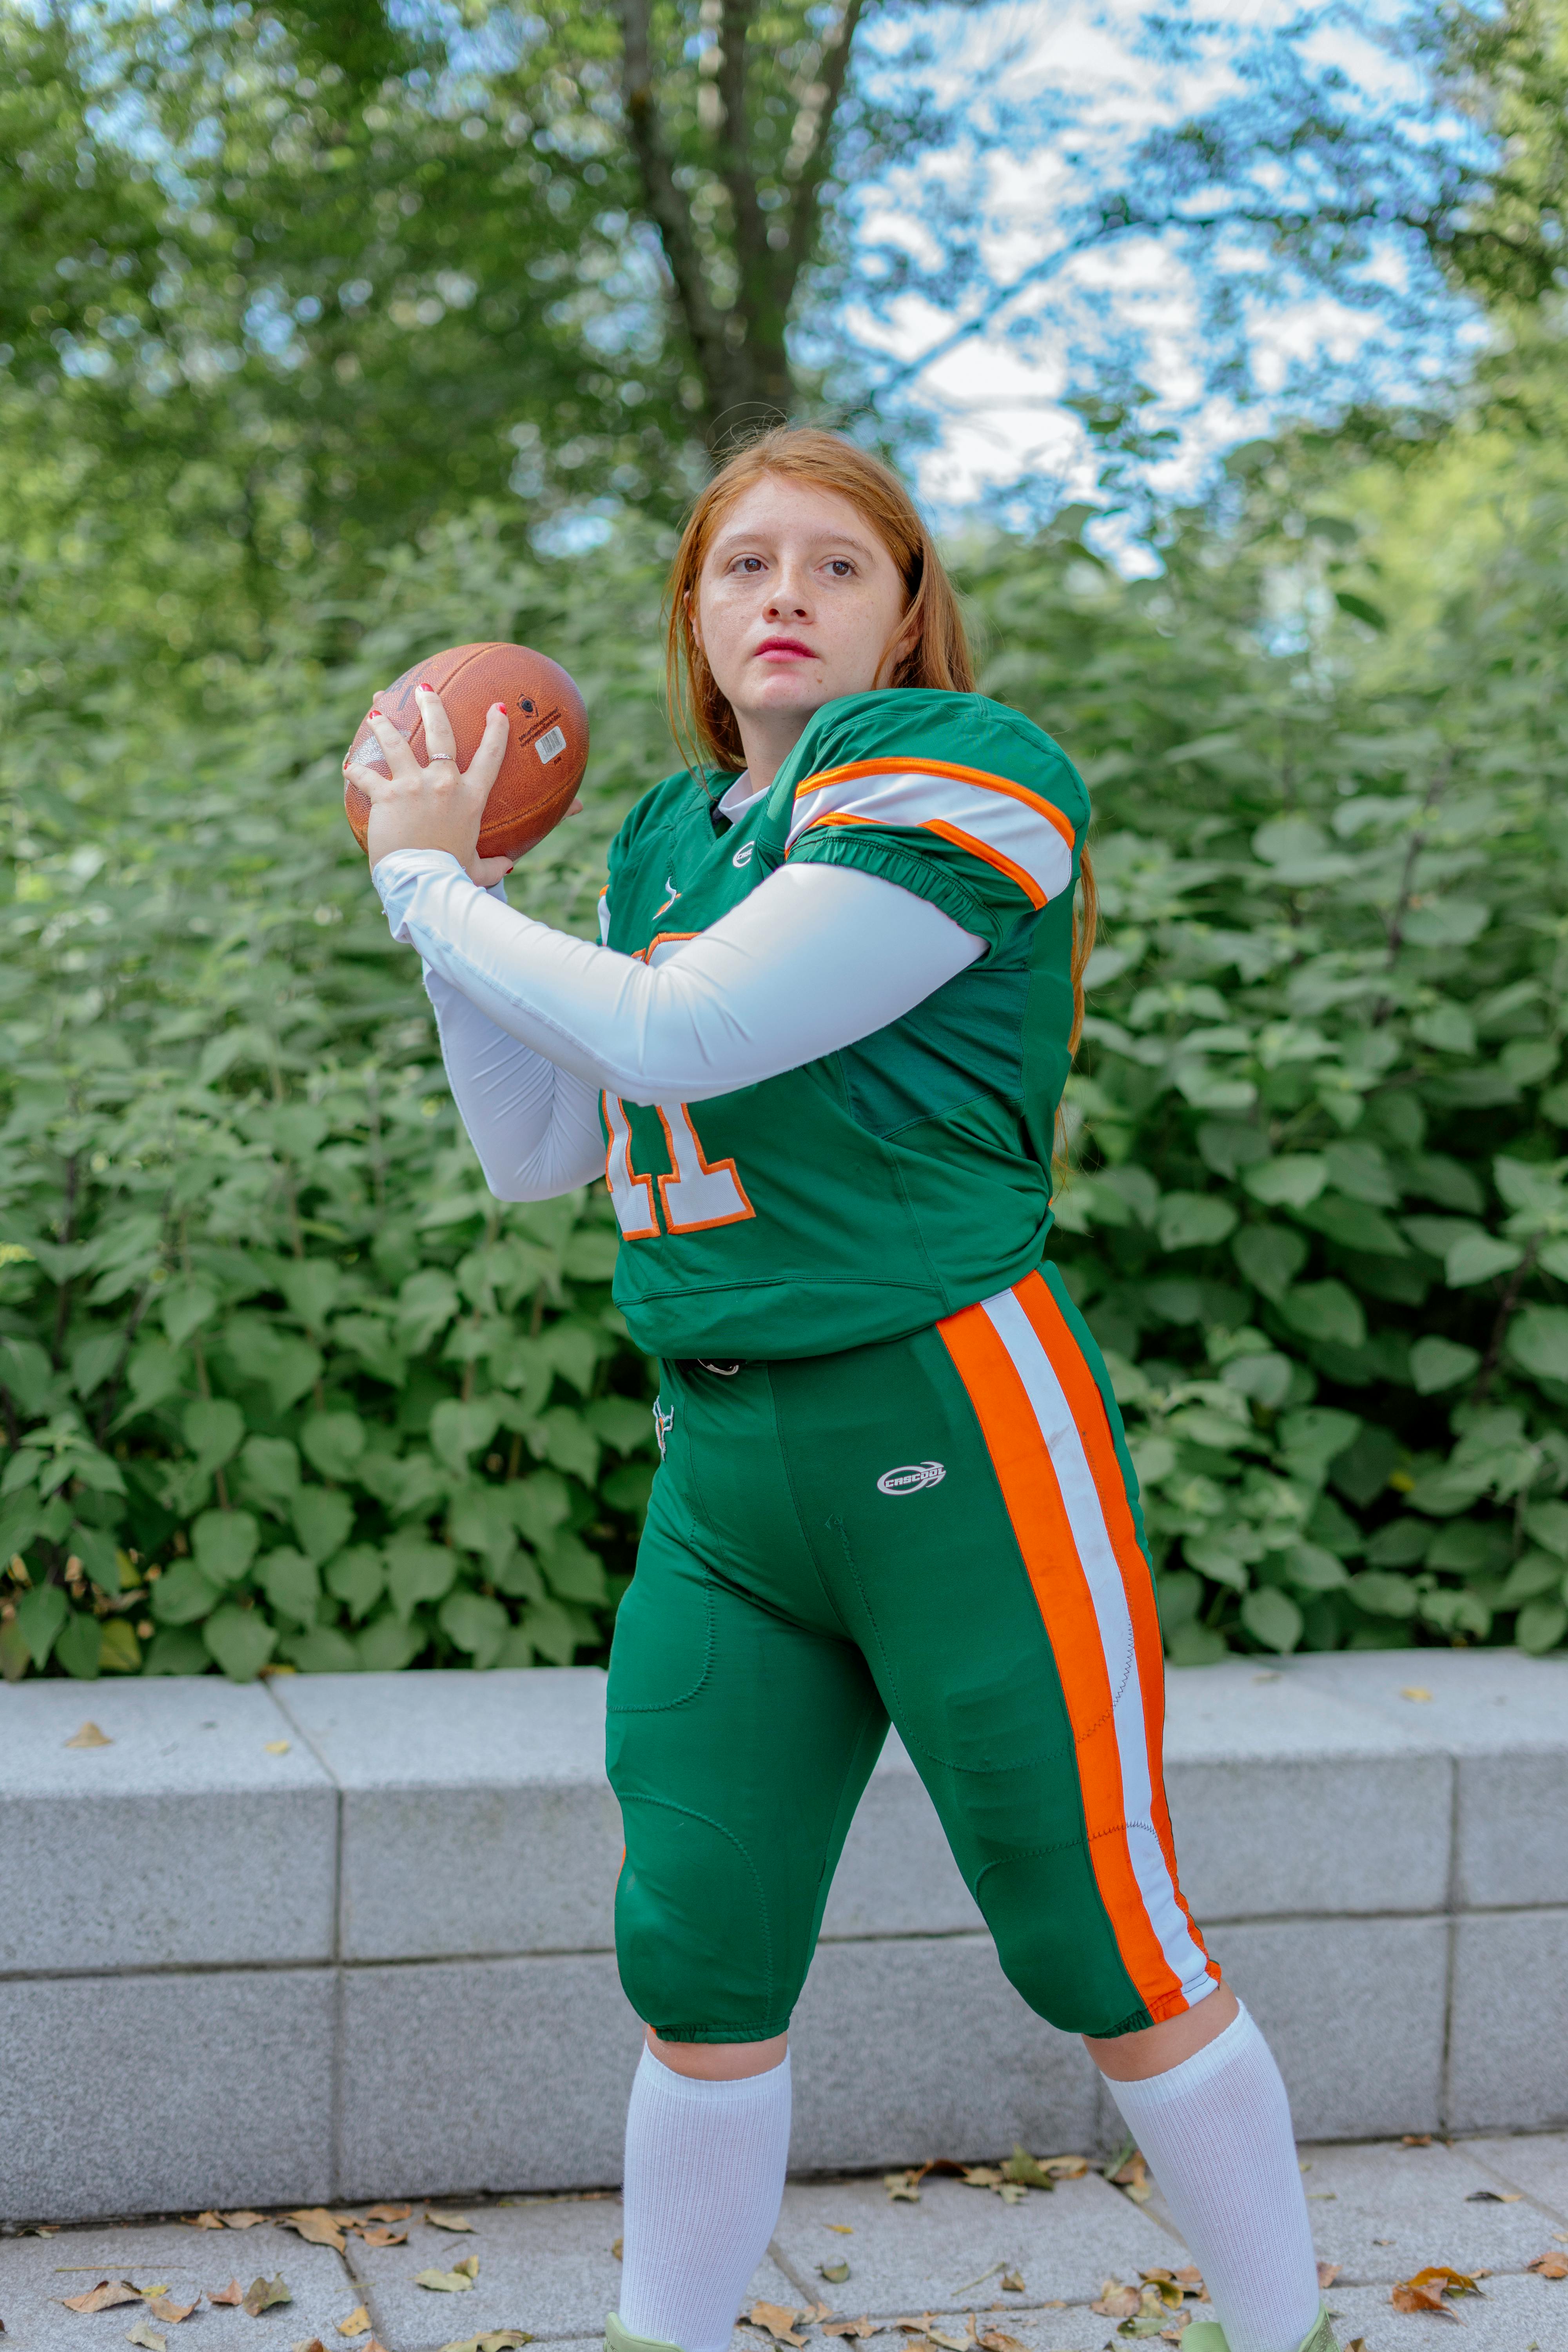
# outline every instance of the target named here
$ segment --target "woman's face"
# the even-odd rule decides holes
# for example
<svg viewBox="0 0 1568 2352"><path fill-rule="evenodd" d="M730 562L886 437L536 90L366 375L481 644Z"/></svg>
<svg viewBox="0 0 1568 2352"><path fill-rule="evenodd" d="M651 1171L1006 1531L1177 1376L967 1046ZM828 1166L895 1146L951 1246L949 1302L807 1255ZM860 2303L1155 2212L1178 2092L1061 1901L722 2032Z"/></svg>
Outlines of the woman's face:
<svg viewBox="0 0 1568 2352"><path fill-rule="evenodd" d="M714 679L742 724L768 735L793 722L795 733L823 703L885 683L900 648L893 643L908 599L889 549L854 505L835 492L770 474L758 480L731 507L710 544L699 581L694 625Z"/></svg>

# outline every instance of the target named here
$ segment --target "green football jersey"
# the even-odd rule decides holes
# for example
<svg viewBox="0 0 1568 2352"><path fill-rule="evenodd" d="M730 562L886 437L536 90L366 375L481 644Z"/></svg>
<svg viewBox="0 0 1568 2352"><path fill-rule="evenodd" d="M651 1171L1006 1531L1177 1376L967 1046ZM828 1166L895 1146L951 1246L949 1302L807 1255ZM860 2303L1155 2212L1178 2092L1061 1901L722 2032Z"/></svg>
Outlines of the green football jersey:
<svg viewBox="0 0 1568 2352"><path fill-rule="evenodd" d="M846 1048L762 1083L694 1105L643 1106L604 1096L606 1174L622 1234L614 1295L638 1345L665 1358L797 1358L904 1336L1018 1281L1039 1264L1051 1219L1051 1154L1056 1112L1069 1065L1071 907L1089 810L1084 782L1055 742L1024 716L981 696L902 688L843 698L818 710L769 792L730 823L717 808L733 776L682 772L656 784L633 808L610 849L605 937L613 949L647 958L708 928L788 859L858 866L927 898L985 944L980 958L901 1018Z"/></svg>

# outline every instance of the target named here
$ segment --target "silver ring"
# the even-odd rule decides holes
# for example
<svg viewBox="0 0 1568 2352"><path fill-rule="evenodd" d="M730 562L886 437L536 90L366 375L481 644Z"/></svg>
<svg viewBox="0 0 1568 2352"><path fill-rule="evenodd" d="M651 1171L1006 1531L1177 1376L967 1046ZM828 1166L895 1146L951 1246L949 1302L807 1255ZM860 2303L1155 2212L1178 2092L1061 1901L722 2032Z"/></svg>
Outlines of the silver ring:
<svg viewBox="0 0 1568 2352"><path fill-rule="evenodd" d="M451 753L438 753L430 751L426 753L428 761L432 763L437 761L451 761L454 764L458 763L458 756L455 752Z"/></svg>

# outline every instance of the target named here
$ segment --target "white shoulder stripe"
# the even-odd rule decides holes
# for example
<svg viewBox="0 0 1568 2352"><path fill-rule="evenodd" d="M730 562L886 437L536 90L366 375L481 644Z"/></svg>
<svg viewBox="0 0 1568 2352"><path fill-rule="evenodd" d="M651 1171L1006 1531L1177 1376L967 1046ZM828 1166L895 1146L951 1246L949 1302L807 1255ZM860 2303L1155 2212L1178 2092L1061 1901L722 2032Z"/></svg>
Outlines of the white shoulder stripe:
<svg viewBox="0 0 1568 2352"><path fill-rule="evenodd" d="M1062 829L1066 820L1052 821L1036 797L912 768L902 772L830 774L803 787L795 803L785 855L812 826L862 823L936 832L1011 875L1037 907L1059 895L1070 882L1073 850Z"/></svg>

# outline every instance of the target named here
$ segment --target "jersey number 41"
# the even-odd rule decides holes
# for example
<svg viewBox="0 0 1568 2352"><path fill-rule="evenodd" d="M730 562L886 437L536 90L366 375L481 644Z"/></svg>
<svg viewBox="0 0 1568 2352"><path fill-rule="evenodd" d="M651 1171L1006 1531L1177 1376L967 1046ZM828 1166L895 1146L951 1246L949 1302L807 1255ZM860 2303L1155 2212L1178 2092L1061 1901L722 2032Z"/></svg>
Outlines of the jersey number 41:
<svg viewBox="0 0 1568 2352"><path fill-rule="evenodd" d="M607 1091L601 1097L609 1137L605 1177L623 1237L631 1241L700 1231L752 1218L756 1213L744 1190L733 1160L707 1160L688 1105L654 1106L663 1129L672 1173L657 1176L637 1173L632 1162L632 1128L624 1101ZM653 1194L656 1181L664 1221L661 1226Z"/></svg>

